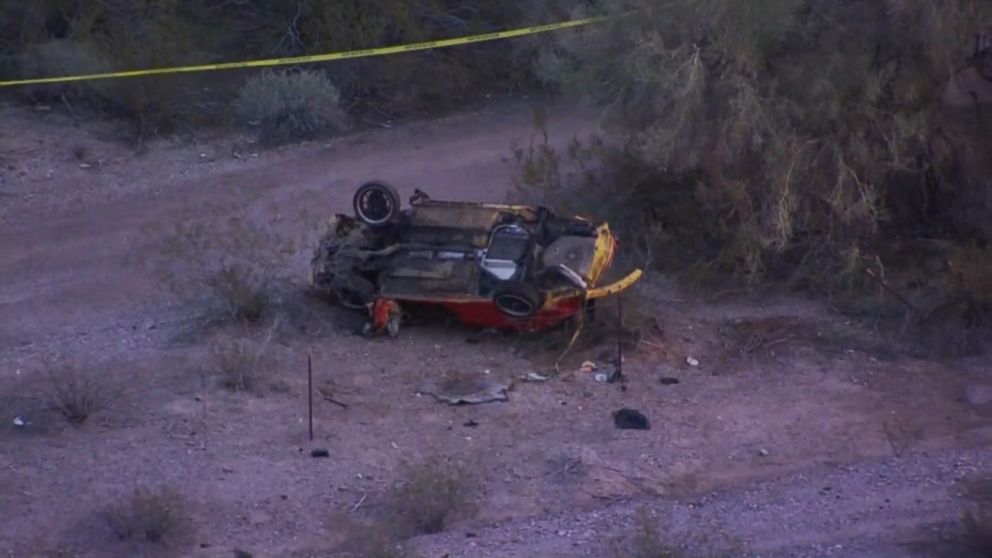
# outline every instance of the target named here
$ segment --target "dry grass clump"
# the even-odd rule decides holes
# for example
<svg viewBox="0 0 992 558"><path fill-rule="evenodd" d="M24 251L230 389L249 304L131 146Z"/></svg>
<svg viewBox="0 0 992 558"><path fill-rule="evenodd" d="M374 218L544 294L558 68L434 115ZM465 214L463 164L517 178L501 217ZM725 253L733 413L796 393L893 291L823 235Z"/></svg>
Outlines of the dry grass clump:
<svg viewBox="0 0 992 558"><path fill-rule="evenodd" d="M614 558L727 558L733 554L713 549L708 541L704 540L691 545L674 542L669 538L664 537L658 528L657 523L646 509L642 508L637 511L635 522L635 526L631 533L623 539L614 543L612 554ZM687 550L689 546L702 548L694 551Z"/></svg>
<svg viewBox="0 0 992 558"><path fill-rule="evenodd" d="M186 500L182 495L173 489L165 487L155 488L140 486L135 488L132 494L121 502L107 506L101 514L105 522L115 536L121 540L145 541L155 543L161 542L174 533L187 519Z"/></svg>
<svg viewBox="0 0 992 558"><path fill-rule="evenodd" d="M289 281L290 262L297 253L299 241L277 232L282 223L279 215L265 215L260 207L252 206L219 223L191 219L180 222L158 249L143 256L151 261L153 271L168 290L185 303L201 307L204 313L248 325L258 325L270 317Z"/></svg>
<svg viewBox="0 0 992 558"><path fill-rule="evenodd" d="M438 533L444 531L453 519L473 513L476 508L474 503L479 491L478 481L473 473L465 466L438 456L432 456L417 464L405 464L400 471L400 481L388 495L386 503L388 517L395 532L412 535Z"/></svg>
<svg viewBox="0 0 992 558"><path fill-rule="evenodd" d="M213 342L209 348L213 364L211 371L218 375L222 386L232 392L241 392L260 393L268 385L271 375L269 370L268 351L273 337L278 330L281 322L277 319L261 338L253 338L249 333L240 338L223 336Z"/></svg>
<svg viewBox="0 0 992 558"><path fill-rule="evenodd" d="M105 410L121 396L121 390L107 374L101 371L85 370L62 364L50 364L42 373L44 382L43 398L51 408L57 411L71 424L81 424L94 415Z"/></svg>

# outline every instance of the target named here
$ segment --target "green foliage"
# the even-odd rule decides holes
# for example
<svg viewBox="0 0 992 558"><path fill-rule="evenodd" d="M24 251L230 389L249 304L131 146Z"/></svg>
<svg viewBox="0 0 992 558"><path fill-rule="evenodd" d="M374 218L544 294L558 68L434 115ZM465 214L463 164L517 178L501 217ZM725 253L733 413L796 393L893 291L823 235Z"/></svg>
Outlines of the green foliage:
<svg viewBox="0 0 992 558"><path fill-rule="evenodd" d="M340 99L338 91L323 72L315 71L275 72L267 71L249 78L240 90L235 105L238 116L245 122L250 122L258 126L262 139L273 143L312 138L318 134L342 131L346 125L346 117L340 106Z"/></svg>
<svg viewBox="0 0 992 558"><path fill-rule="evenodd" d="M972 63L975 35L992 20L992 5L964 0L830 2L819 0L697 0L672 3L602 1L594 8L618 13L636 7L638 16L617 19L614 25L559 36L538 53L536 73L562 91L578 94L599 103L623 144L602 154L593 180L586 172L576 187L588 196L609 200L598 206L644 245L660 247L674 266L704 265L753 280L781 276L821 292L833 292L845 285L873 284L864 271L882 261L892 275L907 268L894 254L904 243L920 237L945 239L949 247L989 243L992 231L980 223L992 221L992 202L982 193L987 190L989 124L967 116L958 124L948 117L942 98L952 75ZM953 250L943 253L939 282L952 283L953 268L946 264Z"/></svg>
<svg viewBox="0 0 992 558"><path fill-rule="evenodd" d="M95 3L76 0L42 0L21 5L0 6L0 68L13 65L21 76L45 76L97 69L128 69L311 54L343 50L360 49L484 32L515 26L521 19L520 7L496 0L395 2L384 0L313 0L305 2L273 2L265 0L187 2L183 0L103 0ZM473 100L480 94L512 89L529 82L530 70L528 63L506 64L505 45L484 44L457 49L421 52L373 59L342 61L334 64L334 81L347 107L389 114L448 108ZM73 107L103 111L130 119L141 133L161 133L183 124L222 123L235 114L229 109L240 94L230 72L148 77L69 87L51 86L32 88L28 93L34 100L64 99ZM65 46L59 62L38 48L52 42Z"/></svg>

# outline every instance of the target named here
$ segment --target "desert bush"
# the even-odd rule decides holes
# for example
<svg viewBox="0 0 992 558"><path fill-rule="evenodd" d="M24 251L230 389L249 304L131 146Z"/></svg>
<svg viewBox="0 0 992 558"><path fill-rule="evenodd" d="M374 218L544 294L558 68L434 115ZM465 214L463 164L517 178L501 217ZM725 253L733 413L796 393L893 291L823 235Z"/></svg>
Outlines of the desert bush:
<svg viewBox="0 0 992 558"><path fill-rule="evenodd" d="M65 39L56 39L31 46L23 53L20 67L21 73L26 77L47 77L107 72L111 70L111 66L98 50L91 45L74 43ZM50 101L67 98L76 106L87 105L91 108L99 108L106 100L107 89L104 84L94 82L63 85L32 87L26 89L22 92L33 100Z"/></svg>
<svg viewBox="0 0 992 558"><path fill-rule="evenodd" d="M700 0L665 4L604 1L591 3L593 10L638 9L638 17L617 18L615 24L563 35L540 48L537 73L561 91L583 96L604 106L605 120L617 139L594 158L600 163L564 184L569 194L602 199L598 212L621 224L642 248L653 247L673 269L705 268L748 280L787 279L794 285L829 294L850 288L878 287L865 271L883 265L891 286L911 288L913 298L952 282L955 271L946 263L955 249L974 243L984 247L990 239L982 224L992 215L982 171L990 158L978 155L988 135L988 123L954 124L945 109L944 89L958 70L972 63L976 33L992 20L992 6L963 0L909 3L880 0L852 4L810 0L766 0L744 3L727 0ZM913 253L919 238L942 239L950 249L935 255L942 265L921 284L902 279L911 265L899 252ZM946 303L947 299L920 309L922 315ZM554 154L537 153L537 161L549 161Z"/></svg>
<svg viewBox="0 0 992 558"><path fill-rule="evenodd" d="M385 0L344 0L333 2L291 2L206 0L202 2L109 0L93 2L55 0L0 7L0 68L4 59L18 60L35 47L53 41L82 48L116 70L310 54L368 48L500 30L517 26L531 3L492 0L400 2ZM530 69L524 54L507 64L505 44L478 44L458 48L336 62L334 84L339 88L347 106L378 118L449 108L476 100L481 94L517 90L531 84ZM99 84L104 90L98 97L105 111L131 119L144 133L167 132L180 123L224 123L232 114L229 108L239 96L228 73L144 77ZM17 64L16 70L26 76L35 66ZM41 95L60 87L36 89ZM248 115L251 121L262 117L258 112Z"/></svg>
<svg viewBox="0 0 992 558"><path fill-rule="evenodd" d="M395 532L409 535L438 533L444 531L452 519L475 511L474 501L479 489L476 478L466 467L439 456L432 456L419 463L403 465L400 472L400 481L387 497L388 512Z"/></svg>
<svg viewBox="0 0 992 558"><path fill-rule="evenodd" d="M295 71L267 71L249 78L242 87L235 103L236 112L243 121L258 124L261 138L271 143L313 138L317 134L342 131L346 125L346 116L340 105L340 97L337 89L323 72L310 70Z"/></svg>
<svg viewBox="0 0 992 558"><path fill-rule="evenodd" d="M102 512L103 519L114 535L121 540L142 540L155 543L163 541L179 527L186 519L186 499L175 490L167 487L153 488L140 486L135 488L132 494L123 501L106 507Z"/></svg>
<svg viewBox="0 0 992 558"><path fill-rule="evenodd" d="M57 364L49 364L43 373L45 385L44 397L48 404L72 424L81 424L95 414L106 409L120 396L120 390L109 377L102 373L94 371L84 371L67 365Z"/></svg>
<svg viewBox="0 0 992 558"><path fill-rule="evenodd" d="M181 65L208 58L200 47L208 48L213 45L201 38L213 35L199 32L204 27L176 2L161 3L109 1L94 3L60 2L41 2L23 6L11 24L16 28L16 34L5 37L4 53L18 61L18 73L23 77L46 77ZM207 88L223 83L209 76L151 76L138 78L36 86L20 90L32 101L59 101L57 107L67 106L77 117L81 110L123 118L132 123L140 140L146 136L174 130L177 125L192 122L216 122L221 105L216 102L218 92Z"/></svg>
<svg viewBox="0 0 992 558"><path fill-rule="evenodd" d="M143 257L148 259L152 269L164 286L185 303L202 307L207 315L216 314L242 324L259 324L278 302L281 289L289 282L290 264L297 251L297 240L278 233L280 218L263 216L260 211L250 209L223 222L214 224L205 221L189 219L177 223L174 230L156 250L150 251Z"/></svg>
<svg viewBox="0 0 992 558"><path fill-rule="evenodd" d="M225 337L213 342L210 349L213 365L212 370L219 375L222 386L231 391L236 391L258 392L265 387L268 374L266 358L269 345L280 324L278 320L271 325L263 338L258 340L247 337L241 338Z"/></svg>

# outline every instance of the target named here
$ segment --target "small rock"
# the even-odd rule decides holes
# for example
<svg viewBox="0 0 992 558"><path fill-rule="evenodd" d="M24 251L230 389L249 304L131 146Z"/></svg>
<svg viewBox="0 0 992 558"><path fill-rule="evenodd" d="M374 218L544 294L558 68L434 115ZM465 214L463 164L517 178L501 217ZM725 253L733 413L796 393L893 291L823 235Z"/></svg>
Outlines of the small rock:
<svg viewBox="0 0 992 558"><path fill-rule="evenodd" d="M970 405L977 406L981 406L992 405L992 385L985 384L968 386L965 391L965 399Z"/></svg>
<svg viewBox="0 0 992 558"><path fill-rule="evenodd" d="M311 450L311 456L315 458L329 458L329 450L322 448L315 448Z"/></svg>
<svg viewBox="0 0 992 558"><path fill-rule="evenodd" d="M13 423L14 425L19 427L23 427L27 425L27 421L20 416L18 416L13 419Z"/></svg>
<svg viewBox="0 0 992 558"><path fill-rule="evenodd" d="M672 385L676 385L680 383L680 381L678 378L670 377L661 377L659 381L663 385L669 386Z"/></svg>
<svg viewBox="0 0 992 558"><path fill-rule="evenodd" d="M686 363L690 366L694 367L698 367L700 365L700 361L693 357L689 355L686 359Z"/></svg>
<svg viewBox="0 0 992 558"><path fill-rule="evenodd" d="M594 380L599 383L605 383L608 381L609 377L607 374L603 373L596 373L594 376Z"/></svg>
<svg viewBox="0 0 992 558"><path fill-rule="evenodd" d="M766 457L770 455L770 452L766 449L763 448L758 451L759 455L763 457Z"/></svg>
<svg viewBox="0 0 992 558"><path fill-rule="evenodd" d="M85 169L83 170L89 169L93 166L87 163L80 163L79 166L80 169Z"/></svg>

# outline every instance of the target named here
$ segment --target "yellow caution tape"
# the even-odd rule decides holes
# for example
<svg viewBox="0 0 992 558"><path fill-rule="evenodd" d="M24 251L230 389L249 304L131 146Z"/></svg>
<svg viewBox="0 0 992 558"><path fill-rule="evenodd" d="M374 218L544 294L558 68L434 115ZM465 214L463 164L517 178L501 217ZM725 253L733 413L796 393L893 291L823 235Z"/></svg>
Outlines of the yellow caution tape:
<svg viewBox="0 0 992 558"><path fill-rule="evenodd" d="M397 54L499 40L584 26L610 19L609 15L575 20L478 35L459 37L449 39L361 50L281 58L163 68L159 68L103 73L5 81L0 81L0 87L61 83L134 77L157 75L251 68L258 68L323 62Z"/></svg>

